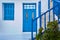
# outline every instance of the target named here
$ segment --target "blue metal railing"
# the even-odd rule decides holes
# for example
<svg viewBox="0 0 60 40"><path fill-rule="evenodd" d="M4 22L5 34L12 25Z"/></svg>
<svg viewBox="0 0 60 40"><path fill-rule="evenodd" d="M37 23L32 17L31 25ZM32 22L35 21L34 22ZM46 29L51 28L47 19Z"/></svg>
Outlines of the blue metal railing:
<svg viewBox="0 0 60 40"><path fill-rule="evenodd" d="M46 15L49 11L49 23L50 21L50 11L54 9L54 8L58 6L56 4L56 6L52 8L47 10L47 11L42 14L34 19L32 19L32 25L31 36L32 38L30 39L34 40L33 33L33 22L39 18L41 18L44 14L44 27L46 30ZM55 17L53 12L53 20L55 20ZM37 35L37 30L36 33ZM36 27L36 29L37 29L37 28Z"/></svg>
<svg viewBox="0 0 60 40"><path fill-rule="evenodd" d="M50 9L50 0L48 0L48 9ZM49 12L49 23L50 21L50 10Z"/></svg>

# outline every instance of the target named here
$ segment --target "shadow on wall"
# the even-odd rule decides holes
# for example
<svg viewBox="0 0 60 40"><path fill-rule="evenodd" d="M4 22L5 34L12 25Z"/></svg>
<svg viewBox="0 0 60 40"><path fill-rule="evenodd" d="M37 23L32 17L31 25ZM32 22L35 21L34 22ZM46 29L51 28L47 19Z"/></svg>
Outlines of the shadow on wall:
<svg viewBox="0 0 60 40"><path fill-rule="evenodd" d="M3 24L1 20L0 21L0 33L4 32L3 31Z"/></svg>

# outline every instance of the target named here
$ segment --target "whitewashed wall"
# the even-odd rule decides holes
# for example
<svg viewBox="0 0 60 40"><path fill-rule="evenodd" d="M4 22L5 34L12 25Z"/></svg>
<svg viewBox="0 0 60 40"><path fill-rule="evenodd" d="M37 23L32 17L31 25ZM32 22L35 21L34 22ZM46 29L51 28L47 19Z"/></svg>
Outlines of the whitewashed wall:
<svg viewBox="0 0 60 40"><path fill-rule="evenodd" d="M41 12L43 13L47 11L48 9L48 0L41 0Z"/></svg>
<svg viewBox="0 0 60 40"><path fill-rule="evenodd" d="M0 0L0 33L2 33L7 34L5 33L10 34L20 34L24 32L22 32L23 30L23 15L22 17L23 13L22 7L23 9L22 4L28 2L29 3L33 3L31 2L36 3L37 3L37 11L36 9L37 13L36 11L38 17L38 3L40 0ZM2 3L14 3L15 5L15 7L14 10L15 8L14 13L14 21L7 21L3 20L3 14ZM41 12L45 12L48 8L48 0L41 0L41 8ZM39 23L37 21L38 25L36 26L39 26Z"/></svg>

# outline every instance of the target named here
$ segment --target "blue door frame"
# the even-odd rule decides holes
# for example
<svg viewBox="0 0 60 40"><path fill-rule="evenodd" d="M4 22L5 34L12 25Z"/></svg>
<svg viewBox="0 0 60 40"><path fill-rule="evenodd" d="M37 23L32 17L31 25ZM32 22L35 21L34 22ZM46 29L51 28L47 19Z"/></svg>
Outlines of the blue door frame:
<svg viewBox="0 0 60 40"><path fill-rule="evenodd" d="M36 3L23 3L23 32L31 32L32 28L32 17L34 17L35 19L36 15ZM36 32L37 22L38 21L34 21L33 26L33 31Z"/></svg>

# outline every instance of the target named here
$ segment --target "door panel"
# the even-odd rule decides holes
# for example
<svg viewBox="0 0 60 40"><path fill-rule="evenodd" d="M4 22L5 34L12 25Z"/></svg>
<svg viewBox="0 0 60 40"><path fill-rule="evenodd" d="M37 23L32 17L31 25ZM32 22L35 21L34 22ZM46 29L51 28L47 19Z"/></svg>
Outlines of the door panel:
<svg viewBox="0 0 60 40"><path fill-rule="evenodd" d="M55 2L60 0L54 0L56 1L53 0L53 7L56 7L53 9L53 13L57 15L58 19L59 23L60 21L60 3ZM58 5L57 6L57 7L54 6Z"/></svg>
<svg viewBox="0 0 60 40"><path fill-rule="evenodd" d="M32 15L34 16L34 19L36 17L36 8L34 8L34 6L36 7L36 4L35 3L32 5L31 3L28 3L28 4L25 3L23 4L23 32L31 32L31 29L32 29ZM38 25L36 23L38 23L35 20L33 24L33 30L35 32L36 31L36 26ZM33 6L33 5L35 5ZM32 14L33 13L33 14Z"/></svg>

